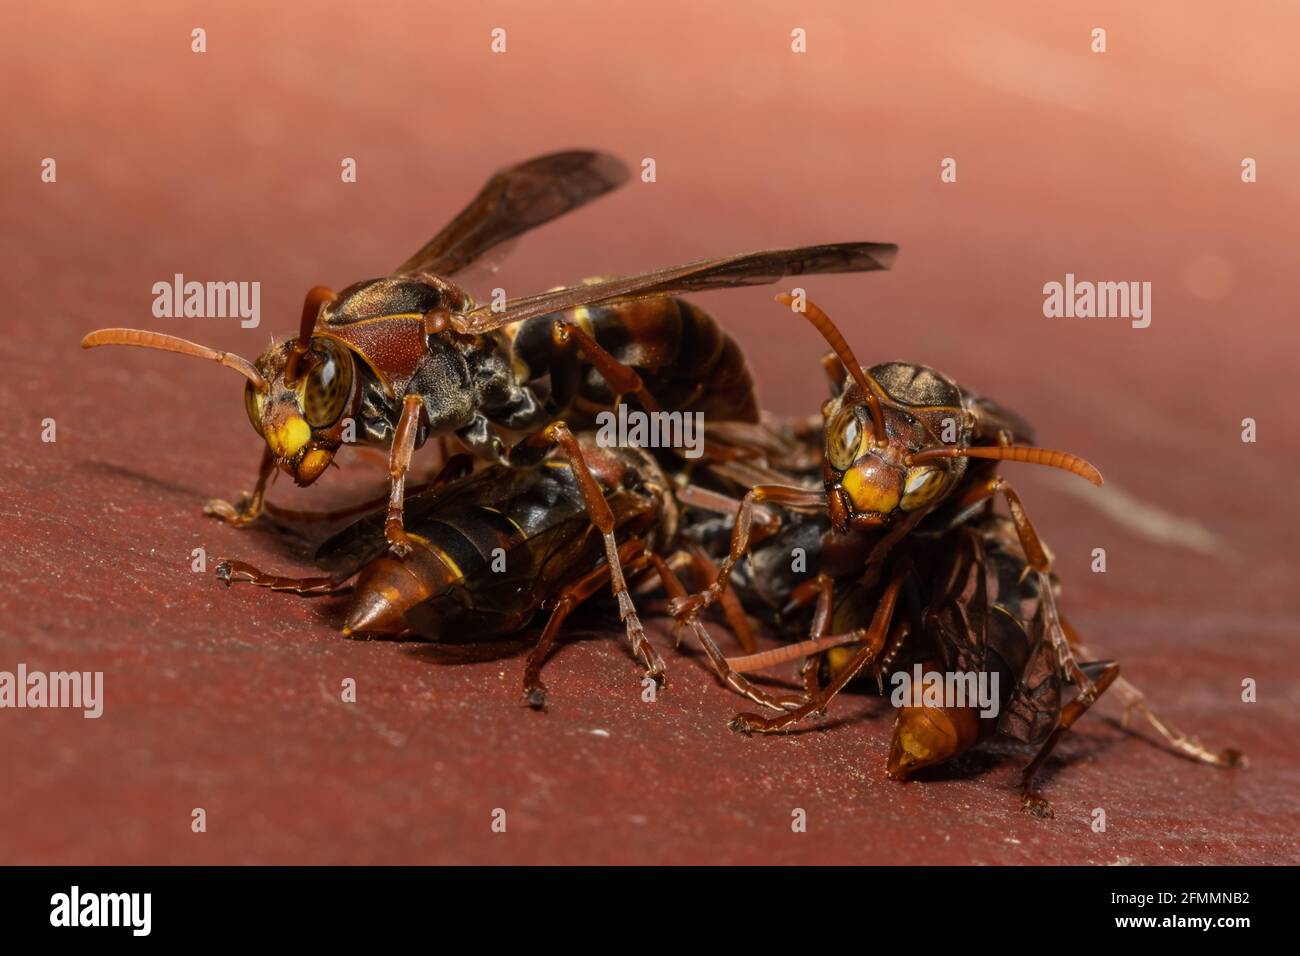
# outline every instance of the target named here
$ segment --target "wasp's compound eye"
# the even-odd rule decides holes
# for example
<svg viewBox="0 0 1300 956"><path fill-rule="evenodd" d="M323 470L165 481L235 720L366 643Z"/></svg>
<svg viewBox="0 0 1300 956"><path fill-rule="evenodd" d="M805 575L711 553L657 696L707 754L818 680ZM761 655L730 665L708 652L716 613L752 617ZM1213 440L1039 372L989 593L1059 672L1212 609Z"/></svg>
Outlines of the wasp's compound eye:
<svg viewBox="0 0 1300 956"><path fill-rule="evenodd" d="M904 492L899 506L905 511L913 511L931 504L939 495L945 484L945 473L942 469L932 466L922 466L909 469L904 486Z"/></svg>
<svg viewBox="0 0 1300 956"><path fill-rule="evenodd" d="M846 471L857 457L864 431L861 420L854 408L844 408L833 418L826 431L826 454L831 466L838 471Z"/></svg>
<svg viewBox="0 0 1300 956"><path fill-rule="evenodd" d="M251 423L260 436L264 437L262 423L262 411L264 402L263 395L250 382L246 385L244 398L247 415Z"/></svg>
<svg viewBox="0 0 1300 956"><path fill-rule="evenodd" d="M316 428L332 425L342 415L351 393L352 383L352 360L344 349L328 339L318 338L312 341L311 353L312 363L302 387L301 402L304 416L311 427Z"/></svg>

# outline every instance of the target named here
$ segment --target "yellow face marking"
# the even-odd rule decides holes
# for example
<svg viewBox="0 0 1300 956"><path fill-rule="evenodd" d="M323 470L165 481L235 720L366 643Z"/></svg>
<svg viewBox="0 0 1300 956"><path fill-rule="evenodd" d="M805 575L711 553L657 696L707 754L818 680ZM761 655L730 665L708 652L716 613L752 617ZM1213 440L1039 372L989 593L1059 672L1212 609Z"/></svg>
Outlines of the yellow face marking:
<svg viewBox="0 0 1300 956"><path fill-rule="evenodd" d="M307 445L311 438L311 430L305 419L297 415L292 415L277 427L267 431L266 438L268 445L277 456L283 459L292 458Z"/></svg>
<svg viewBox="0 0 1300 956"><path fill-rule="evenodd" d="M852 468L845 473L842 479L842 485L856 509L862 512L870 512L885 514L892 512L899 505L899 496L895 487L882 488L872 477L863 466L859 465Z"/></svg>

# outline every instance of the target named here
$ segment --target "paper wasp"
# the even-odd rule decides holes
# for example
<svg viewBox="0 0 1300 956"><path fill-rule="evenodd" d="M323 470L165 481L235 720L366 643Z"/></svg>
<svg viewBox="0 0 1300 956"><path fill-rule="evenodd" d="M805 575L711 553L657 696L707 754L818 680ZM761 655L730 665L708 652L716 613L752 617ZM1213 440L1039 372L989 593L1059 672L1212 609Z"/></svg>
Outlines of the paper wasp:
<svg viewBox="0 0 1300 956"><path fill-rule="evenodd" d="M921 365L896 361L863 368L830 318L810 301L800 310L833 349L823 362L836 393L823 407L822 490L776 483L755 485L746 493L737 514L731 545L716 580L705 590L673 605L678 619L688 621L723 592L733 566L750 550L756 505L765 502L789 508L823 510L838 538L837 548L861 551L861 566L854 571L867 584L875 583L892 549L913 534L941 532L980 512L999 494L1006 501L1033 572L1048 574L1051 560L1014 490L997 472L998 462L1013 461L1057 467L1101 485L1102 477L1095 467L1073 454L1031 446L1032 428L1017 415L987 399L965 391L946 375ZM770 535L780 523L769 515L756 533ZM777 300L791 307L797 304L792 295L778 295Z"/></svg>
<svg viewBox="0 0 1300 956"><path fill-rule="evenodd" d="M227 583L242 582L308 596L352 593L342 628L343 635L408 635L445 643L486 641L517 634L543 608L551 613L525 670L523 700L533 708L543 708L547 691L539 673L565 619L576 606L610 583L621 602L629 589L622 575L657 577L670 596L686 595L671 565L683 563L710 579L717 568L682 535L675 486L650 454L640 449L599 447L587 433L576 437L578 464L554 453L535 469L513 469L500 462L463 475L469 456L451 459L428 490L407 499L407 519L412 548L400 557L386 548L382 534L383 512L359 520L322 544L316 562L331 573L322 577L292 578L268 574L240 561L222 561L216 573ZM595 499L606 509L619 540L619 565L609 563L589 516ZM639 626L629 633L634 654L646 664L648 676L661 680L665 665ZM723 666L724 657L703 628L696 631L715 668ZM739 605L723 605L733 626L745 627ZM769 705L774 699L755 689L751 699ZM742 677L731 684L744 693L752 688Z"/></svg>
<svg viewBox="0 0 1300 956"><path fill-rule="evenodd" d="M735 563L776 536L801 541L821 570L816 580L789 587L790 608L816 600L807 642L729 662L718 674L731 687L744 671L803 657L804 696L800 704L784 698L780 716L738 715L731 727L742 732L778 730L821 710L857 675L869 669L880 681L899 661L963 660L977 670L1008 666L1013 685L1047 683L1042 700L1004 701L1026 723L1012 729L1028 740L1052 733L1024 776L1024 806L1041 815L1048 807L1032 789L1033 778L1061 734L1114 681L1129 710L1140 707L1171 746L1197 759L1228 766L1240 759L1234 750L1215 754L1159 721L1114 666L1076 660L1084 651L1057 611L1050 555L1029 520L1018 496L996 471L999 461L1018 461L1061 468L1101 484L1096 468L1074 455L1031 446L1033 431L1020 417L985 398L964 392L951 379L923 366L896 362L863 368L829 317L809 301L804 314L833 348L825 363L836 394L823 408L822 491L787 483L756 484L746 493L737 516L728 553L709 589L672 605L680 621L698 628L696 614L724 592ZM992 730L962 714L960 732L934 729L953 716L919 711L900 718L898 742L948 734L955 749L945 750L934 742L930 755L898 745L890 772L900 777L975 744ZM1019 631L993 639L967 630L971 617L989 618L990 608L1019 622ZM763 501L793 509L794 517L785 523L755 510ZM1009 519L992 516L992 499L1000 493L1008 503ZM1077 698L1062 708L1059 691L1064 684L1078 688ZM990 603L981 576L1000 582Z"/></svg>
<svg viewBox="0 0 1300 956"><path fill-rule="evenodd" d="M634 392L644 405L660 386L677 404L737 422L758 420L751 382L740 351L702 310L672 297L687 292L765 283L794 274L869 271L888 268L897 247L876 243L846 243L736 255L632 276L602 279L507 301L500 310L478 302L448 278L502 242L569 212L618 187L628 175L618 159L592 151L570 151L543 156L498 172L454 220L386 278L363 281L337 294L318 286L306 295L298 336L274 345L255 362L160 333L123 329L100 330L84 337L82 346L126 345L159 349L216 361L248 378L244 400L250 422L266 442L255 490L237 506L214 500L204 510L233 525L247 525L261 513L267 483L279 468L301 485L312 484L332 462L350 422L356 424L358 443L388 447L389 497L383 536L398 557L412 550L402 519L405 484L413 452L431 436L453 434L478 458L515 465L535 463L548 447L558 444L575 464L573 435L565 420ZM616 580L619 560L611 526L594 512ZM640 626L624 593L619 598L630 638ZM501 431L528 433L508 449ZM577 364L570 354L579 347L588 365Z"/></svg>
<svg viewBox="0 0 1300 956"><path fill-rule="evenodd" d="M215 500L206 510L231 524L246 525L260 514L267 481L280 468L302 486L314 482L334 459L348 419L358 426L357 442L390 448L390 513L385 535L398 553L409 547L402 530L402 491L412 452L431 435L455 434L473 454L491 461L536 460L545 444L535 430L570 415L603 376L615 393L594 396L599 401L642 382L629 366L639 367L654 390L725 420L758 420L751 385L740 351L702 310L672 298L681 293L765 283L793 274L866 271L888 268L897 247L875 243L849 243L759 252L712 259L628 277L607 278L506 301L500 309L476 301L449 278L500 243L586 204L622 184L628 172L616 158L587 150L546 155L500 171L453 221L387 277L360 282L336 294L321 286L307 293L298 335L274 345L255 362L159 333L124 329L99 330L84 337L82 346L126 345L159 349L216 361L248 378L244 399L250 420L266 444L254 493L237 507ZM533 432L529 439L507 449L501 431ZM567 360L575 346L584 352L587 368ZM620 342L612 351L599 340Z"/></svg>
<svg viewBox="0 0 1300 956"><path fill-rule="evenodd" d="M1055 609L1059 585L1054 575L1033 574L1013 520L988 513L937 536L912 536L888 561L904 568L901 587L849 583L836 594L830 582L823 582L808 641L727 661L723 679L803 657L805 680L817 655L826 657L812 684L824 675L832 680L825 693L813 685L801 706L772 719L752 714L738 714L732 726L745 731L771 731L818 711L858 673L863 660L873 660L879 688L913 669L985 680L999 692L990 713L968 700L909 701L898 708L886 769L891 778L905 781L925 769L948 761L1000 733L1039 748L1021 774L1022 807L1038 816L1052 816L1050 805L1035 788L1036 778L1065 732L1109 689L1122 700L1125 724L1133 711L1140 711L1174 751L1201 762L1224 767L1244 766L1244 755L1233 749L1214 751L1166 723L1152 711L1138 689L1121 677L1116 662L1096 659ZM1059 625L1073 654L1067 662L1050 631ZM1073 685L1076 692L1067 702L1066 690Z"/></svg>

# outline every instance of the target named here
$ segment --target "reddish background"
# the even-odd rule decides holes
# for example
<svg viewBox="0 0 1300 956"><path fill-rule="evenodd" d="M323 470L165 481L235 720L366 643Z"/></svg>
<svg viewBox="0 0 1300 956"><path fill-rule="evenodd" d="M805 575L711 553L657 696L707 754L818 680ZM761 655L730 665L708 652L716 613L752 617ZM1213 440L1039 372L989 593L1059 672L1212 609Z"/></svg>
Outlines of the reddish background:
<svg viewBox="0 0 1300 956"><path fill-rule="evenodd" d="M1051 11L1023 4L823 3L797 12L783 3L492 3L475 4L143 5L46 3L9 7L0 51L8 115L2 160L4 288L0 668L104 670L107 713L97 722L63 711L1 711L0 862L749 862L1002 863L1297 862L1297 721L1294 263L1299 212L1294 7L1260 3L1233 17L1206 3L1107 4ZM1045 823L1016 812L1017 752L971 758L942 779L903 787L884 779L888 708L859 697L836 703L828 730L746 740L724 729L739 702L667 645L671 684L655 705L638 702L638 672L614 640L575 641L548 668L553 707L544 717L515 707L521 657L456 664L426 648L341 640L324 605L221 585L188 569L192 547L289 570L301 567L277 535L227 529L198 514L204 499L250 487L259 451L231 374L163 355L78 351L79 336L103 325L153 327L252 355L294 326L304 289L382 274L426 240L499 165L571 145L657 159L659 182L627 189L519 244L496 280L518 295L590 274L628 272L737 250L847 239L896 240L903 248L893 274L807 281L865 360L923 360L1032 417L1045 444L1086 454L1125 497L1082 498L1058 475L1011 471L1059 562L1068 614L1176 722L1252 757L1241 773L1193 766L1090 716L1065 743L1047 786L1058 816ZM701 300L746 346L769 409L807 414L823 399L819 341L757 289L711 294ZM1139 332L1118 321L1044 319L1041 286L1069 272L1085 279L1152 281L1154 324ZM260 280L264 323L153 319L150 286L178 271L195 280ZM358 465L305 496L277 486L271 499L291 506L343 500L380 477ZM1153 507L1214 537L1198 549L1133 526ZM489 30L507 28L508 54L489 54ZM958 184L938 182L943 156L958 159ZM359 183L339 182L342 157L358 159ZM1108 549L1108 574L1088 572L1093 547ZM1108 29L1109 52L1089 53L1092 27ZM808 54L788 51L793 26L808 30ZM359 703L338 702L342 678L358 680ZM790 833L791 808L808 810L808 834ZM207 808L208 833L190 833L191 808ZM1258 159L1259 183L1239 181L1244 156ZM190 53L192 27L207 28L208 53ZM1239 701L1243 677L1259 681L1259 703ZM1245 416L1259 420L1258 444L1239 441ZM58 184L39 182L45 156L58 159ZM57 419L58 443L39 441L43 418ZM489 832L495 807L508 810L508 833ZM1106 833L1089 829L1094 807L1108 813Z"/></svg>

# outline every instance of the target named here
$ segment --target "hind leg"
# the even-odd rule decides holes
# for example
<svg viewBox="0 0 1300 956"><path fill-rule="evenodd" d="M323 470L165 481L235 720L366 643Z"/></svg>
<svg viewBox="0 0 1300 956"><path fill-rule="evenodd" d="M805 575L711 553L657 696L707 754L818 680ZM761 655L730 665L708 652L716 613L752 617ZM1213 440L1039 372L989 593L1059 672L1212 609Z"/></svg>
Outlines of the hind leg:
<svg viewBox="0 0 1300 956"><path fill-rule="evenodd" d="M557 598L539 641L530 654L526 666L523 682L522 703L538 711L545 708L547 689L539 676L564 621L573 610L600 590L611 580L611 565L603 564L563 589ZM643 544L639 539L625 542L618 552L628 571L633 571L644 565Z"/></svg>
<svg viewBox="0 0 1300 956"><path fill-rule="evenodd" d="M331 595L350 591L352 586L345 583L351 576L341 579L322 577L293 578L268 574L251 565L236 560L222 559L216 567L216 576L229 586L234 583L246 583L276 591L290 592L305 596Z"/></svg>
<svg viewBox="0 0 1300 956"><path fill-rule="evenodd" d="M1186 734L1169 724L1151 709L1141 691L1130 682L1121 677L1115 681L1113 696L1117 696L1123 706L1121 725L1127 729L1133 712L1140 712L1166 743L1177 752L1199 762L1222 767L1242 767L1246 765L1246 757L1241 751L1231 748L1216 751L1201 743L1196 737ZM1087 653L1077 633L1067 620L1061 618L1062 628L1071 646L1083 654Z"/></svg>
<svg viewBox="0 0 1300 956"><path fill-rule="evenodd" d="M1097 663L1102 669L1099 677L1090 681L1088 690L1081 690L1071 702L1063 707L1057 722L1035 756L1022 772L1022 809L1040 817L1051 817L1053 813L1047 800L1034 790L1034 779L1063 736L1077 719L1083 715L1119 675L1119 665L1113 662Z"/></svg>

